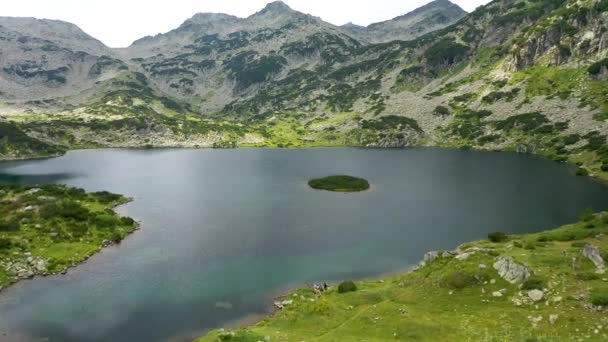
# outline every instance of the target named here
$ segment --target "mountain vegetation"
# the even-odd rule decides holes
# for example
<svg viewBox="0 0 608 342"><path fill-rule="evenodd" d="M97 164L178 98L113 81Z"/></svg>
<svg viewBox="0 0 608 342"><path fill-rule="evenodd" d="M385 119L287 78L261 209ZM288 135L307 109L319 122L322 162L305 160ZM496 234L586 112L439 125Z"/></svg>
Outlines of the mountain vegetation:
<svg viewBox="0 0 608 342"><path fill-rule="evenodd" d="M172 32L140 39L127 49L109 49L71 24L53 21L13 18L0 19L0 36L5 57L0 60L0 123L11 130L1 129L1 159L54 155L73 148L115 147L358 146L376 147L435 146L505 150L542 154L560 161L576 162L588 173L601 176L608 167L606 140L608 133L607 32L607 6L604 0L496 0L468 14L446 0L438 0L404 16L364 28L353 25L337 27L312 16L294 11L280 1L245 19L219 14L197 14Z"/></svg>

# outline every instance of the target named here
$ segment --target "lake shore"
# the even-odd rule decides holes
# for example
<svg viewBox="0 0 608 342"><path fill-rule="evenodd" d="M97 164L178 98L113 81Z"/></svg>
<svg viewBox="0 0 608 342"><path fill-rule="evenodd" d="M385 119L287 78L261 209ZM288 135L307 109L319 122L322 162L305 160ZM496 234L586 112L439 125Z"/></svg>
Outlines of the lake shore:
<svg viewBox="0 0 608 342"><path fill-rule="evenodd" d="M600 305L599 295L608 293L599 274L602 268L584 257L578 271L565 274L570 266L566 261L548 268L549 259L560 256L565 251L598 250L608 246L608 240L596 237L608 232L608 213L603 213L577 223L535 234L511 235L502 242L478 241L463 244L454 251L427 253L421 263L410 271L356 282L358 290L348 294L341 294L332 289L318 297L309 289L300 288L279 299L293 303L253 324L210 331L196 342L214 341L225 337L300 341L314 338L319 341L349 340L362 335L374 340L413 339L424 341L445 340L461 341L491 336L518 340L538 336L569 340L585 336L590 330L598 342L608 337L608 331L596 327L592 322L604 316L608 309ZM512 280L513 273L503 272L504 260L522 266L521 280ZM566 296L579 291L587 294L572 300L580 304L564 303ZM521 253L525 244L535 244L534 254ZM559 288L553 285L557 271L561 275ZM484 332L480 327L489 324L495 326L494 330ZM585 278L576 275L587 271ZM476 274L467 280L466 274ZM492 322L482 317L491 317Z"/></svg>
<svg viewBox="0 0 608 342"><path fill-rule="evenodd" d="M140 224L126 217L122 217L120 222L121 226L115 236L106 236L110 239L102 239L103 235L86 242L77 242L77 253L67 256L60 251L55 251L54 244L70 244L69 240L62 239L59 234L54 232L48 233L49 237L37 236L36 230L44 227L46 221L39 212L43 212L56 201L58 197L48 195L57 193L54 189L62 186L44 186L40 188L31 186L4 186L0 185L0 189L8 199L4 198L0 205L8 203L12 205L17 201L24 201L29 204L26 208L34 213L29 220L34 221L14 232L0 232L0 237L5 241L17 240L19 234L30 236L31 246L24 252L22 246L17 253L10 243L1 264L3 273L0 279L0 293L22 280L43 276L66 274L70 268L74 268L83 263L103 249L116 244L129 235L140 229ZM78 194L83 202L86 209L93 213L98 213L106 210L111 210L116 220L119 218L116 209L132 201L132 199L121 196L107 203L95 202L101 200L94 194L86 194L64 187L67 193ZM38 202L31 198L36 193ZM66 195L62 201L75 195ZM50 193L48 189L53 189Z"/></svg>
<svg viewBox="0 0 608 342"><path fill-rule="evenodd" d="M418 149L407 149L405 154L395 150L379 150L377 153L365 149L336 149L335 151L315 149L315 151L309 150L294 153L272 149L273 151L263 151L263 149L242 149L240 150L223 152L222 153L197 153L192 151L175 150L167 153L132 153L128 151L101 150L98 155L94 151L82 151L67 156L64 162L73 164L74 168L62 162L44 162L40 164L38 163L31 163L31 165L19 163L19 172L25 174L44 172L45 167L54 172L66 172L62 170L73 170L73 174L79 174L79 177L87 176L93 181L83 181L84 178L70 178L69 182L88 188L102 189L102 188L112 189L119 192L121 191L121 184L131 184L130 187L124 188L124 192L135 195L140 203L139 208L132 207L129 209L129 214L132 210L137 216L145 218L143 224L151 224L151 230L165 236L161 245L148 251L142 249L142 243L131 240L133 243L129 243L129 247L125 249L131 249L131 252L120 252L118 250L124 250L125 248L117 248L117 255L115 256L117 269L117 274L125 274L134 279L142 279L137 269L123 267L118 259L123 259L124 256L142 255L138 262L142 262L141 265L153 266L142 263L147 260L163 263L168 252L179 254L175 248L183 248L183 244L176 244L172 242L183 241L183 239L174 239L177 235L187 233L191 240L188 241L197 241L200 234L190 234L199 230L196 220L176 221L174 218L184 217L186 219L193 208L206 207L211 204L217 203L217 192L224 193L225 186L223 184L234 184L234 176L245 172L252 167L266 175L265 169L260 170L260 165L265 165L265 168L273 167L274 163L269 163L269 161L284 161L286 159L297 159L310 166L310 160L316 161L316 164L322 167L306 168L303 170L302 168L293 166L285 170L286 177L277 178L274 176L266 179L269 181L265 188L276 189L276 194L268 198L274 200L268 204L268 209L276 208L277 203L295 203L294 200L284 196L295 191L313 201L308 203L317 204L321 200L330 202L343 203L346 202L347 207L350 207L349 203L353 205L364 205L364 207L369 207L367 202L378 202L377 199L384 197L389 189L397 191L398 197L395 198L402 198L402 193L420 194L420 188L415 187L419 182L406 186L398 191L392 186L388 186L392 184L397 184L395 180L402 179L398 177L407 177L407 179L421 179L418 172L413 175L411 173L396 172L397 169L410 171L416 169L416 165L420 165L420 157L430 155L431 160L441 160L445 162L452 160L451 158L464 158L463 160L472 165L472 162L478 158L481 165L492 161L510 163L515 162L515 165L520 165L513 168L516 171L527 165L532 168L530 170L537 170L535 165L547 166L547 172L554 169L559 171L556 173L564 177L568 177L567 180L574 180L575 177L570 177L571 174L565 167L540 160L545 158L523 157L522 158L514 155L502 154L493 155L482 153L477 155L475 151L448 151L447 149L432 149L424 152ZM226 178L219 181L216 179L196 187L206 189L205 193L207 193L215 199L203 205L200 200L190 200L188 203L199 203L185 208L185 210L174 211L170 208L165 209L164 204L156 199L154 192L137 192L135 189L141 189L146 184L151 184L149 181L162 179L167 181L162 183L162 191L175 190L174 192L170 192L170 198L182 198L184 189L190 189L180 182L174 182L195 171L209 174L205 166L213 166L212 170L217 170L217 161L231 161L237 159L247 161L237 172L226 174L224 171L221 174ZM365 196L326 195L311 190L305 185L309 175L321 175L326 173L323 166L329 165L334 167L327 174L339 174L343 161L335 156L349 156L346 158L351 161L349 165L356 167L345 171L347 173L358 174L361 169L361 174L377 185L376 190ZM171 172L153 172L149 179L143 179L132 172L130 174L124 172L126 170L134 170L135 163L144 166L148 170L150 165L161 165L163 160L171 165L174 161L187 159L195 162L190 164L192 167L185 170L183 174ZM368 279L361 282L379 283L379 279L385 279L411 273L410 270L392 266L389 268L397 270L388 272L378 276L369 265L357 266L362 272L359 273L361 276L351 276L356 279ZM324 233L328 230L316 231L311 229L307 224L300 227L286 228L279 229L279 232L290 231L291 234L301 234L297 241L307 241L311 237L325 236ZM195 249L205 251L205 254L214 253L210 246L203 244L214 236L219 239L221 235L217 235L220 230L221 226L217 226L217 223L209 226L214 229L207 231L204 239L200 240ZM222 324L230 330L233 326L251 326L254 321L264 321L265 316L255 315L251 316L244 312L242 317L246 317L246 321L231 321L230 324ZM383 160L394 162L396 159L409 161L396 168L394 166L391 169L378 173L377 168L371 166L376 165L381 155ZM280 297L282 300L291 300L283 296L293 296L303 285L280 287L280 291L273 293L273 298ZM141 202L145 207L152 207L158 209L156 213L162 215L162 217L169 216L173 219L156 221L161 223L157 227L153 224L155 220L154 217L144 213ZM231 315L238 315L246 307L239 305L239 299L219 294L216 298L222 299L222 302L232 302L235 306ZM349 253L345 253L345 255L337 255L338 258L331 253L324 257L324 252L316 257L331 258L332 261L338 261ZM227 235L211 244L214 245L219 242L239 241L238 238L235 240ZM194 288L186 278L183 283L177 283L177 288L188 286L188 288ZM247 179L237 183L238 186L248 189L248 184L252 184ZM14 294L27 293L30 286L28 283ZM143 239L147 246L154 234L144 234ZM572 182L583 186L584 189L589 183L581 178L577 181ZM217 308L214 309L212 301L210 305L204 304L210 310L201 310L204 314L208 311L221 310ZM92 166L92 173L87 173L87 169L81 166L84 162ZM353 228L357 228L350 223L346 222L347 229L344 232L353 232ZM168 285L165 281L159 284L160 287L153 288L153 291L161 290ZM188 325L184 331L196 331L196 325ZM408 255L403 264L411 264L411 262L416 260ZM119 165L119 168L110 167L106 169L104 166L113 160L112 165ZM315 212L324 213L328 206L321 206L320 209L316 209ZM251 250L256 258L264 256L259 251ZM213 276L210 274L208 279L218 279L219 273L214 271ZM394 175L395 177L384 179L378 176L380 174ZM273 265L270 268L262 268L267 271L274 269L281 269L281 266ZM436 165L433 170L443 170L447 172L446 168ZM425 253L417 250L414 257L420 257ZM232 271L228 265L227 273L222 273L232 277ZM259 303L260 299L256 300L250 298L245 301L251 304L252 301ZM263 184L255 184L250 190L258 189ZM342 235L339 230L331 230L329 233ZM188 292L179 295L185 296L184 298L191 298L191 294ZM54 278L52 281L54 284L62 283L63 281ZM247 199L246 203L254 203L250 201L258 198L255 196ZM358 217L357 211L353 212L353 217L355 219ZM95 265L92 263L87 267L90 271ZM364 155L365 158L354 158L352 156ZM131 163L132 159L140 159L140 162ZM268 300L268 306L272 305L273 300L270 298ZM367 168L359 169L360 165L369 165ZM264 264L257 264L256 268L263 265L270 260L264 260ZM197 275L195 270L192 274L195 278L203 275ZM231 202L225 202L227 199L220 200L219 203L231 203ZM119 175L110 182L106 181L112 177ZM308 221L294 220L293 222L301 222L303 224ZM265 236L261 229L262 235L256 234L255 236L262 237ZM301 268L306 275L306 265ZM52 290L61 296L60 290ZM211 213L203 212L206 218ZM319 261L314 261L317 266L321 266ZM376 208L380 214L383 208ZM323 281L323 277L309 279L322 279L318 281ZM205 323L198 325L204 329ZM170 272L170 270L161 270L160 272ZM222 210L223 205L215 208ZM395 224L388 223L387 228ZM477 238L484 235L476 235L473 238ZM335 162L334 164L328 164L327 161ZM143 302L137 301L138 305L142 305ZM300 170L294 174L293 169ZM397 203L392 200L386 203ZM280 312L273 315L273 317L281 314ZM196 251L190 250L189 255ZM331 274L324 271L323 275ZM209 222L223 222L213 220ZM297 272L298 267L296 267L293 270ZM517 225L508 225L518 228ZM454 245L449 245L449 248L453 248ZM502 185L507 179L501 181ZM437 178L439 175L432 173ZM96 161L102 161L96 165ZM373 161L371 164L365 161ZM239 205L239 203L233 203L233 205ZM466 241L468 238L458 241ZM285 246L289 246L288 240ZM351 258L347 256L345 261ZM251 228L249 224L244 225ZM206 286L201 283L202 288ZM200 314L197 316L206 317ZM408 154L402 158L400 156ZM282 282L277 280L277 284ZM259 307L256 303L254 307ZM470 171L465 172L469 175ZM194 194L200 193L195 191ZM121 254L120 258L116 257ZM13 172L17 172L16 168ZM561 222L568 222L568 221L561 221Z"/></svg>

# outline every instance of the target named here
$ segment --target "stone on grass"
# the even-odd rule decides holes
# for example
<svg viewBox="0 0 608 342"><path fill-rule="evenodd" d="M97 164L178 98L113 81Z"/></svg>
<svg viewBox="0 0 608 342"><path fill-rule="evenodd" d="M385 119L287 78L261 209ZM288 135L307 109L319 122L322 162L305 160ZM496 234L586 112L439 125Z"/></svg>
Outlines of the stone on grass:
<svg viewBox="0 0 608 342"><path fill-rule="evenodd" d="M516 283L525 281L526 279L530 277L531 273L530 269L527 266L516 263L513 259L506 257L501 257L496 258L497 259L493 266L498 272L501 277L510 283L514 284Z"/></svg>
<svg viewBox="0 0 608 342"><path fill-rule="evenodd" d="M555 324L559 317L558 315L550 315L549 317L549 321L551 325Z"/></svg>
<svg viewBox="0 0 608 342"><path fill-rule="evenodd" d="M583 248L582 253L585 257L592 261L598 270L603 271L605 270L605 262L602 257L600 251L597 247L590 244L588 244Z"/></svg>
<svg viewBox="0 0 608 342"><path fill-rule="evenodd" d="M439 256L439 252L437 251L430 251L425 254L423 259L425 263L430 263L436 260Z"/></svg>
<svg viewBox="0 0 608 342"><path fill-rule="evenodd" d="M544 295L544 292L540 290L534 289L535 290L530 290L528 293L528 297L534 301L535 302L537 302L543 299Z"/></svg>

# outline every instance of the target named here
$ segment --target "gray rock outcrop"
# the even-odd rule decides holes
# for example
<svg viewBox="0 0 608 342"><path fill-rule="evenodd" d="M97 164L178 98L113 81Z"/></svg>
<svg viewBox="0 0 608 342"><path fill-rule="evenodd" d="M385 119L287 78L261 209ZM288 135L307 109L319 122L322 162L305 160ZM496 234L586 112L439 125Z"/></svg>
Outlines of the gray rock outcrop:
<svg viewBox="0 0 608 342"><path fill-rule="evenodd" d="M530 268L524 265L516 263L512 258L506 257L498 257L493 266L498 272L501 277L510 283L514 284L525 280L530 277L531 273Z"/></svg>
<svg viewBox="0 0 608 342"><path fill-rule="evenodd" d="M582 253L582 255L592 261L598 270L599 271L603 273L605 270L605 262L598 248L598 247L588 244L583 248Z"/></svg>

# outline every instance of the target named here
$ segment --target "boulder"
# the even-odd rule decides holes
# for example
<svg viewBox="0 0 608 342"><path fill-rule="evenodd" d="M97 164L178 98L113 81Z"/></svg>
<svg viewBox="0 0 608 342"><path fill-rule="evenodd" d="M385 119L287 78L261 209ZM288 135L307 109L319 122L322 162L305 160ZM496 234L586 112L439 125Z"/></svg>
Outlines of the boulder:
<svg viewBox="0 0 608 342"><path fill-rule="evenodd" d="M535 289L528 292L528 297L534 301L535 302L537 302L543 299L544 295L544 292L540 290Z"/></svg>
<svg viewBox="0 0 608 342"><path fill-rule="evenodd" d="M455 258L462 261L466 260L475 253L473 252L467 252L463 253L457 254Z"/></svg>
<svg viewBox="0 0 608 342"><path fill-rule="evenodd" d="M604 271L605 269L605 262L602 257L598 247L594 246L590 244L588 244L583 248L582 252L583 256L587 258L592 261L598 270Z"/></svg>
<svg viewBox="0 0 608 342"><path fill-rule="evenodd" d="M513 284L523 281L530 277L531 273L530 269L527 266L516 263L513 259L506 257L500 257L497 258L497 259L493 266L501 277L510 283Z"/></svg>
<svg viewBox="0 0 608 342"><path fill-rule="evenodd" d="M549 321L551 325L555 324L559 317L558 315L550 315L549 317Z"/></svg>
<svg viewBox="0 0 608 342"><path fill-rule="evenodd" d="M430 251L425 254L423 259L425 263L430 263L436 260L439 256L439 252L435 251Z"/></svg>

